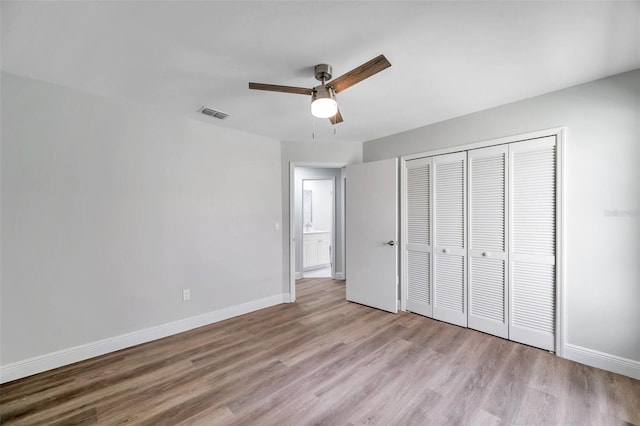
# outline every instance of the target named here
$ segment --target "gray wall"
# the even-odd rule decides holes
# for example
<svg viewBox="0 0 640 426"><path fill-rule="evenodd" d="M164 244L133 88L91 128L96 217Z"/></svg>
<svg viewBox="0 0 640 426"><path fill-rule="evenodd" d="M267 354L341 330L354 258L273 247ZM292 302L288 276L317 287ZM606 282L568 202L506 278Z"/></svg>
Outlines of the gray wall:
<svg viewBox="0 0 640 426"><path fill-rule="evenodd" d="M341 169L331 168L314 168L296 167L296 173L294 209L294 220L296 233L295 242L295 248L296 252L295 261L295 272L301 274L303 271L303 253L302 249L303 243L302 202L303 179L330 179L335 178L336 189L335 192L335 210L336 214L335 219L335 270L336 274L342 274L344 270L343 260L344 254L343 215L343 189L344 185Z"/></svg>
<svg viewBox="0 0 640 426"><path fill-rule="evenodd" d="M160 111L148 110L121 101L88 95L59 86L2 73L1 194L1 357L2 365L275 295L282 293L282 233L274 228L282 219L280 141L225 129L197 121L177 119ZM192 300L183 303L180 290L190 287Z"/></svg>
<svg viewBox="0 0 640 426"><path fill-rule="evenodd" d="M328 142L292 142L286 141L281 143L282 175L281 185L282 197L282 213L283 231L282 250L283 254L282 265L282 293L289 293L290 249L290 237L288 228L290 212L290 202L289 197L290 187L289 178L291 162L320 164L325 163L340 163L357 164L362 162L362 142L342 142L338 143Z"/></svg>
<svg viewBox="0 0 640 426"><path fill-rule="evenodd" d="M424 127L365 143L363 150L364 161L372 161L566 125L567 132L565 158L565 245L566 343L640 362L640 69L630 72Z"/></svg>

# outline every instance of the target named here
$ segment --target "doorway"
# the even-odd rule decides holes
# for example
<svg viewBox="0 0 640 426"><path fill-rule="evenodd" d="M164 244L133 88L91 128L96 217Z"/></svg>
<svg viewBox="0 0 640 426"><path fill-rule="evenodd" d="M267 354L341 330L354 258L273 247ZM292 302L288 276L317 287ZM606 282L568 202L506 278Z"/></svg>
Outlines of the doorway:
<svg viewBox="0 0 640 426"><path fill-rule="evenodd" d="M335 250L334 242L335 216L335 179L302 179L302 208L303 216L302 220L303 232L302 257L302 278L329 278L335 275L333 267L332 255Z"/></svg>
<svg viewBox="0 0 640 426"><path fill-rule="evenodd" d="M333 221L330 230L330 256L331 278L338 280L345 280L344 195L345 172L344 167L349 163L309 163L291 162L289 175L290 191L289 241L290 247L290 268L289 279L290 301L295 302L295 280L303 278L304 273L313 274L313 269L305 271L303 254L304 228L305 223L312 223L311 229L326 231L326 229L320 229L329 226L316 223L312 220L305 222L303 218L303 181L331 180L333 185L333 205L332 209ZM315 209L312 202L312 209L315 214Z"/></svg>

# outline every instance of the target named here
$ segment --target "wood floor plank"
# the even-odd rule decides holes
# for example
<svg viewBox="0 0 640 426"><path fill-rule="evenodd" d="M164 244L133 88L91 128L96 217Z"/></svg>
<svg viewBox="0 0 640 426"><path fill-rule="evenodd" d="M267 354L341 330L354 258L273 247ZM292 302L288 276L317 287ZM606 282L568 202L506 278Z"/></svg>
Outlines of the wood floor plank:
<svg viewBox="0 0 640 426"><path fill-rule="evenodd" d="M304 279L297 282L297 304L283 304L5 384L0 385L0 423L4 425L92 425L96 424L175 425L294 425L319 424L344 425L482 425L505 424L540 425L640 425L640 381L559 358L547 352L410 313L392 314L345 301L344 282L327 279Z"/></svg>
<svg viewBox="0 0 640 426"><path fill-rule="evenodd" d="M429 376L430 372L434 365L433 360L437 354L429 349L422 348L412 344L409 350L402 359L402 363L397 363L389 370L388 379L384 391L371 396L369 402L353 408L349 421L354 424L392 424L398 410L414 398L416 392L415 388L406 384L415 381L420 381ZM409 364L412 368L404 368Z"/></svg>
<svg viewBox="0 0 640 426"><path fill-rule="evenodd" d="M334 422L342 424L347 423L352 411L363 405L368 403L372 396L381 393L391 379L392 365L398 360L402 361L411 345L410 343L393 340L361 359L352 369L351 374L342 374L336 377L334 381L322 383L314 393L319 399L318 403L307 413L303 413L303 418L313 424L330 424Z"/></svg>
<svg viewBox="0 0 640 426"><path fill-rule="evenodd" d="M234 416L230 409L225 406L220 407L214 406L208 409L205 409L177 424L177 426L205 426L229 424L233 420Z"/></svg>
<svg viewBox="0 0 640 426"><path fill-rule="evenodd" d="M518 408L513 417L513 423L526 425L531 424L557 424L562 423L560 419L558 407L559 407L559 401L557 397L527 386L524 391L523 402Z"/></svg>

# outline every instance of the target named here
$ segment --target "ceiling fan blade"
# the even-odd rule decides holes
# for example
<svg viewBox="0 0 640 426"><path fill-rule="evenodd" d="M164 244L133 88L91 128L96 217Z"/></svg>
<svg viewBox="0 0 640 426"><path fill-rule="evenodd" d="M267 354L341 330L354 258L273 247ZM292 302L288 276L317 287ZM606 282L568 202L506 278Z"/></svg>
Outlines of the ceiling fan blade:
<svg viewBox="0 0 640 426"><path fill-rule="evenodd" d="M334 125L343 122L343 118L339 109L338 110L335 116L329 117L329 119L333 126Z"/></svg>
<svg viewBox="0 0 640 426"><path fill-rule="evenodd" d="M332 87L336 94L371 76L391 66L391 65L384 55L379 55L379 56L340 76L326 84L328 87Z"/></svg>
<svg viewBox="0 0 640 426"><path fill-rule="evenodd" d="M280 92L297 94L308 95L313 95L313 89L308 88L288 86L268 84L249 82L249 89L259 90Z"/></svg>

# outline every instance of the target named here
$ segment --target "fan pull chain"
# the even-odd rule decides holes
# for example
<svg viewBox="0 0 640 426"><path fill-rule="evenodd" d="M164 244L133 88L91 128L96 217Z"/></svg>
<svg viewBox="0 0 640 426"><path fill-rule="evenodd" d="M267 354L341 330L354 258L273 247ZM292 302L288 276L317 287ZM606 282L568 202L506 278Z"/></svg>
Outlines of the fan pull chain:
<svg viewBox="0 0 640 426"><path fill-rule="evenodd" d="M312 139L315 140L315 120L313 116L311 116L312 126Z"/></svg>

